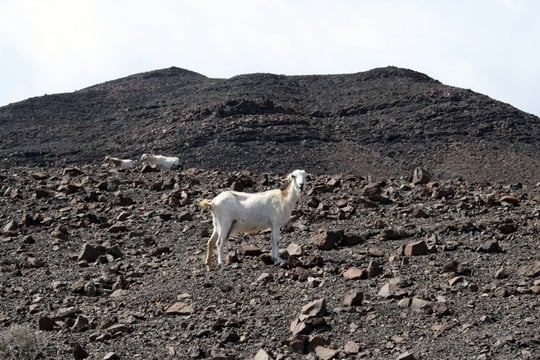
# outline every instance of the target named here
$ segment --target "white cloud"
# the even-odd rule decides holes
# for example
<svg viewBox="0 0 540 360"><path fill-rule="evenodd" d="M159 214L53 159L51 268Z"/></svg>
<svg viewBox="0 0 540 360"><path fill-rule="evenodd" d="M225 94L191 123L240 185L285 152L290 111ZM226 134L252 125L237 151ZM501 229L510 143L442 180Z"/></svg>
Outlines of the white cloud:
<svg viewBox="0 0 540 360"><path fill-rule="evenodd" d="M536 20L540 2L522 0L432 2L425 0L394 1L312 0L153 0L0 0L0 76L3 80L0 89L0 104L46 93L70 91L134 73L172 66L179 66L213 77L228 77L243 73L260 72L295 74L350 73L388 65L402 66L423 72L448 84L472 89L513 104L527 111L540 114L540 107L530 94L539 93L537 65L540 48L540 24Z"/></svg>

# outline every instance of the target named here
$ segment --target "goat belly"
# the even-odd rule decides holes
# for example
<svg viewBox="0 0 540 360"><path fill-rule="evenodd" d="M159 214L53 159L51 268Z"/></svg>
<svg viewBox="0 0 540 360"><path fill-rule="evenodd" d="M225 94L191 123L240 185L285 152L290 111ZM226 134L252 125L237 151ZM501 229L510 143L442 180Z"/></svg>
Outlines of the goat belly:
<svg viewBox="0 0 540 360"><path fill-rule="evenodd" d="M259 232L267 229L271 227L270 222L265 219L237 219L233 225L233 229L235 232L249 234L247 235L255 234Z"/></svg>

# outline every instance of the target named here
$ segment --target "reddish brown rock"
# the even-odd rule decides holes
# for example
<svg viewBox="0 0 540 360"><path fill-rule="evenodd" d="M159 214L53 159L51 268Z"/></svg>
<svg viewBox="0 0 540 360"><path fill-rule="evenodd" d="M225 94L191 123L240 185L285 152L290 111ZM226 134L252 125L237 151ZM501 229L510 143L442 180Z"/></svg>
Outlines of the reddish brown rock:
<svg viewBox="0 0 540 360"><path fill-rule="evenodd" d="M195 311L193 306L184 302L177 302L169 306L164 312L168 315L181 315L183 316L192 315Z"/></svg>
<svg viewBox="0 0 540 360"><path fill-rule="evenodd" d="M427 245L425 241L423 240L419 240L421 241L418 241L406 244L404 248L404 255L407 256L416 256L425 255L429 253L429 250Z"/></svg>
<svg viewBox="0 0 540 360"><path fill-rule="evenodd" d="M355 290L350 290L345 296L343 303L347 306L358 306L362 304L363 298L363 293L359 291Z"/></svg>
<svg viewBox="0 0 540 360"><path fill-rule="evenodd" d="M368 273L366 269L363 269L355 267L351 267L343 273L343 275L344 279L349 280L367 279L368 277Z"/></svg>
<svg viewBox="0 0 540 360"><path fill-rule="evenodd" d="M325 228L321 228L316 231L311 237L310 242L320 249L323 250L330 250L336 247L341 241L344 235L344 231L335 231L329 230Z"/></svg>

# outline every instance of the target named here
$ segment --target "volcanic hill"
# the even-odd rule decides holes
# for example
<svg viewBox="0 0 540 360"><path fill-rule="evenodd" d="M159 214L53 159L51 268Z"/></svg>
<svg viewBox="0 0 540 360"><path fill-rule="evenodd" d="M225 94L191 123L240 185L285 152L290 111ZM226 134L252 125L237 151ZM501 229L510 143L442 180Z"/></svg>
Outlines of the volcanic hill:
<svg viewBox="0 0 540 360"><path fill-rule="evenodd" d="M445 85L423 74L411 70L393 67L379 68L357 74L297 76L262 74L241 75L228 79L212 79L197 73L174 67L130 76L69 93L41 96L0 108L0 156L4 165L78 164L99 161L106 155L138 159L142 153L160 153L179 156L185 167L214 168L260 172L274 171L285 172L298 167L317 173L348 173L381 177L402 175L419 166L429 169L436 176L465 178L473 181L534 182L540 180L540 119L508 105L472 91Z"/></svg>

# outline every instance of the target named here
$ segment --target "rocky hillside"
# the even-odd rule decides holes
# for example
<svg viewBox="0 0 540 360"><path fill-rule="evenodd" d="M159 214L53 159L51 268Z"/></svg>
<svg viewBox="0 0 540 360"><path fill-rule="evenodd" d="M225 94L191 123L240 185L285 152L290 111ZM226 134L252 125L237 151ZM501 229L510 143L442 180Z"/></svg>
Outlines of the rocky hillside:
<svg viewBox="0 0 540 360"><path fill-rule="evenodd" d="M207 271L204 262L206 243L212 229L210 213L199 208L197 202L228 188L258 191L278 187L284 177L273 173L224 172L196 169L148 172L148 168L120 171L95 164L75 167L15 167L0 175L0 357L5 359L275 359L537 359L540 342L540 270L538 236L540 229L540 187L477 185L455 180L436 182L420 170L410 178L375 181L352 175L318 175L309 183L280 239L281 256L286 260L280 268L271 263L269 232L249 237L237 236L227 243L226 260L229 271Z"/></svg>
<svg viewBox="0 0 540 360"><path fill-rule="evenodd" d="M380 177L399 176L421 165L440 178L460 177L473 181L536 182L540 177L540 120L513 107L468 90L447 86L421 73L399 68L388 67L355 74L308 76L283 76L268 74L243 75L227 79L212 79L180 68L172 68L135 75L101 84L72 93L43 96L0 108L0 155L4 166L81 164L99 161L106 155L137 158L143 153L153 152L180 156L184 166L210 169L249 170L256 172L284 172L300 167L315 173L346 173Z"/></svg>
<svg viewBox="0 0 540 360"><path fill-rule="evenodd" d="M540 119L471 91L447 86L418 72L390 67L351 75L287 76L256 74L217 80L176 68L135 75L74 92L35 98L0 108L0 359L211 359L215 360L362 359L537 359L539 354L540 292L540 183ZM212 226L211 214L197 204L229 188L251 192L280 187L287 173L296 167L314 173L281 236L280 253L285 260L281 267L271 263L269 232L229 239L225 258L229 271L207 270L203 263ZM101 161L105 155L138 159L143 152L180 156L181 169L158 170L139 164L125 171Z"/></svg>

